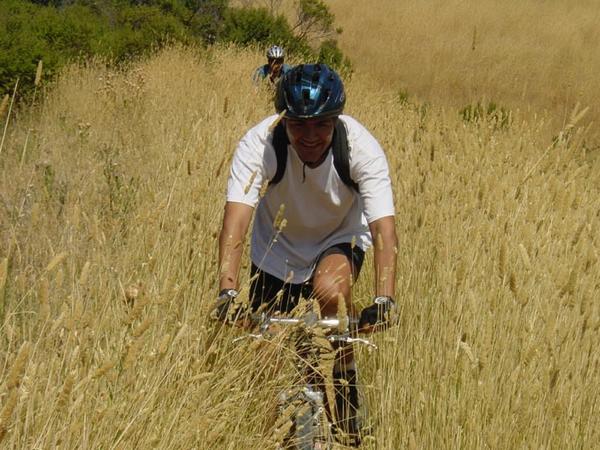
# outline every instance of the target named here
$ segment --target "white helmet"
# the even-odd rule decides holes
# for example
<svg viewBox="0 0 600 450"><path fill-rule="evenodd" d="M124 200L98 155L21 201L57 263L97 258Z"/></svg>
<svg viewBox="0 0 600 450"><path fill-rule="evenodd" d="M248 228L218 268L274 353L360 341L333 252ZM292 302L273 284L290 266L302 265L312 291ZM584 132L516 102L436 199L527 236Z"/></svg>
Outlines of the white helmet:
<svg viewBox="0 0 600 450"><path fill-rule="evenodd" d="M280 46L274 45L268 49L266 54L267 58L272 59L280 59L284 58L284 51Z"/></svg>

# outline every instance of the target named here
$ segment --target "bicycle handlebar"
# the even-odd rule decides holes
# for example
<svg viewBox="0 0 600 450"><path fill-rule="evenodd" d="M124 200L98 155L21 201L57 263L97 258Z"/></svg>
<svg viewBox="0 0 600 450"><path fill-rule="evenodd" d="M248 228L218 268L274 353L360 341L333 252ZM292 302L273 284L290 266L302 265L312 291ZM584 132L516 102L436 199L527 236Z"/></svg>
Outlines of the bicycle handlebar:
<svg viewBox="0 0 600 450"><path fill-rule="evenodd" d="M339 328L340 324L346 322L347 325L358 325L358 319L350 318L341 321L337 318L331 318L319 319L316 313L310 312L299 318L281 317L271 317L264 314L255 315L251 319L253 323L259 325L260 334L250 334L236 339L232 342L237 342L247 338L262 339L266 336L270 326L274 324L286 326L292 325L304 325L308 327L313 327L325 329ZM377 349L377 346L368 340L361 338L355 338L349 335L347 328L342 334L335 334L327 335L326 339L332 342L357 343Z"/></svg>
<svg viewBox="0 0 600 450"><path fill-rule="evenodd" d="M337 318L331 318L319 319L315 313L309 313L304 316L299 318L276 317L262 316L260 321L258 323L263 327L265 323L267 324L296 325L303 324L307 326L319 328L338 328L341 321ZM353 318L346 318L349 325L358 324L358 320Z"/></svg>

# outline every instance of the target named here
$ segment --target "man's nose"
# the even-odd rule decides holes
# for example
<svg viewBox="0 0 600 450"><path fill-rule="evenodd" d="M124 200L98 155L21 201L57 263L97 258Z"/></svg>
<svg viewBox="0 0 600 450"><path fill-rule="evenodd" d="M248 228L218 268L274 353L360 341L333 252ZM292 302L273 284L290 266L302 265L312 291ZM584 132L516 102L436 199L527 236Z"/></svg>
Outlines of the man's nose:
<svg viewBox="0 0 600 450"><path fill-rule="evenodd" d="M315 126L311 124L307 124L305 127L304 134L303 132L305 140L313 141L318 139L318 136L317 131Z"/></svg>

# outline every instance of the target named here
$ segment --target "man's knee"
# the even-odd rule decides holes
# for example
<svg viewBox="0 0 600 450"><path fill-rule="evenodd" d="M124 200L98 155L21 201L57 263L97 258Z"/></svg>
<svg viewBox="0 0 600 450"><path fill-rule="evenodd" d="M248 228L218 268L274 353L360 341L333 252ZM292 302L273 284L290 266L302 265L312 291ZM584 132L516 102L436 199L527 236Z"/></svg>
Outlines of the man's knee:
<svg viewBox="0 0 600 450"><path fill-rule="evenodd" d="M329 314L336 314L340 300L341 299L345 302L346 306L349 306L350 298L350 287L349 283L340 282L332 277L322 277L319 281L314 284L314 293L321 307L322 313Z"/></svg>

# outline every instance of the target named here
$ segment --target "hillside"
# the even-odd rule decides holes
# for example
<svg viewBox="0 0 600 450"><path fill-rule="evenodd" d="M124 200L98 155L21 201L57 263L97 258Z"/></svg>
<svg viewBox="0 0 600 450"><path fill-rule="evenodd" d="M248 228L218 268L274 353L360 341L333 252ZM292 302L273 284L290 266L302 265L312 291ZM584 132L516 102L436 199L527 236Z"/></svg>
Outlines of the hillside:
<svg viewBox="0 0 600 450"><path fill-rule="evenodd" d="M217 290L216 239L222 214L228 166L235 144L247 128L272 111L268 92L251 88L250 73L264 58L262 53L221 47L206 50L172 47L119 71L93 61L66 69L53 85L40 84L38 100L31 109L13 109L0 117L5 134L0 153L0 448L61 448L258 449L275 448L274 413L276 394L287 386L292 372L288 354L273 346L231 342L244 331L216 325L207 316ZM598 345L600 334L600 169L584 145L585 131L577 127L581 110L570 111L562 128L542 116L535 119L516 110L507 118L499 110L462 117L455 108L398 96L396 90L373 89L374 72L362 68L359 57L355 74L348 83L348 113L363 121L385 148L390 163L396 198L399 246L397 287L402 316L398 327L372 337L381 349L375 352L359 351L358 362L373 433L361 448L383 450L403 448L592 448L600 441ZM370 253L356 290L355 302L365 306L373 295Z"/></svg>
<svg viewBox="0 0 600 450"><path fill-rule="evenodd" d="M458 109L475 102L492 101L509 109L540 116L546 109L557 133L568 121L570 112L578 102L591 108L582 123L591 124L595 147L598 143L597 125L600 121L600 79L596 75L600 69L600 4L595 0L555 1L521 0L465 2L461 0L407 1L381 0L375 3L365 0L355 0L350 8L346 0L330 0L329 4L344 32L340 36L340 46L352 60L357 72L367 74L376 86L386 86L415 99Z"/></svg>

